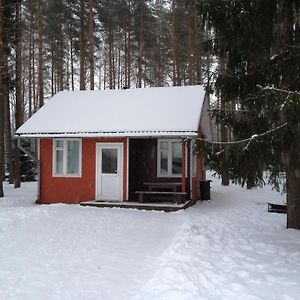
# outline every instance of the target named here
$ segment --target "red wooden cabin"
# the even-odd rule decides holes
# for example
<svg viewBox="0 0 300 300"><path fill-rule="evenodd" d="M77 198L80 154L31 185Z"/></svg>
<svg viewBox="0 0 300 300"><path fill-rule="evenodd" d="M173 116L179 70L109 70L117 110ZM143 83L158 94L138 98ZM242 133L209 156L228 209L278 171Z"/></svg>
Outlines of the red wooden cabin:
<svg viewBox="0 0 300 300"><path fill-rule="evenodd" d="M139 191L147 191L159 187L168 188L167 183L176 190L187 194L186 199L199 200L199 181L205 179L205 172L203 160L193 154L192 147L195 138L204 135L209 138L211 134L211 127L207 100L202 86L186 86L119 90L91 91L67 91L59 92L17 130L16 135L19 139L28 138L38 139L40 168L40 203L77 203L94 200L98 201L130 201L138 199Z"/></svg>

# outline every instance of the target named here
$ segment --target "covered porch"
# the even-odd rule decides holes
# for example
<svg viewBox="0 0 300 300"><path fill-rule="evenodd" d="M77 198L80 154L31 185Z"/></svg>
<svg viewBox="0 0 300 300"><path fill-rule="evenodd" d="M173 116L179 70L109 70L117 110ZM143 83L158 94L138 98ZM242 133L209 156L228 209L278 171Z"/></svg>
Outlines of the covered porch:
<svg viewBox="0 0 300 300"><path fill-rule="evenodd" d="M126 198L121 201L104 198L79 203L84 206L105 207L134 208L148 210L175 211L186 208L195 203L198 198L199 189L198 185L199 173L202 177L202 161L192 153L192 138L187 137L183 138L177 137L135 137L127 138L124 147L126 149L123 162L123 170L119 172L123 174ZM109 156L102 156L101 162L104 157L106 158L105 165L114 172L118 172L118 156Z"/></svg>
<svg viewBox="0 0 300 300"><path fill-rule="evenodd" d="M197 159L192 152L192 139L186 138L171 138L130 138L128 143L129 145L129 173L128 196L129 202L150 203L172 203L180 205L197 199L197 186L195 184L197 180Z"/></svg>

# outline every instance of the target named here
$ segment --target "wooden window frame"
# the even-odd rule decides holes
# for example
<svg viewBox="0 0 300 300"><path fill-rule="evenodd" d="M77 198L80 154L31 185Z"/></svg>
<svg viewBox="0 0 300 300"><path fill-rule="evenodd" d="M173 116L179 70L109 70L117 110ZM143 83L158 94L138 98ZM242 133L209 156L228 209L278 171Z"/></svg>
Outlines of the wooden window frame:
<svg viewBox="0 0 300 300"><path fill-rule="evenodd" d="M193 178L197 176L197 162L198 158L197 154L194 153L193 148L194 150L195 140L192 140L191 145L191 149L190 153L191 157L190 160L191 158L191 175Z"/></svg>
<svg viewBox="0 0 300 300"><path fill-rule="evenodd" d="M182 177L182 173L178 174L172 174L172 143L180 143L182 146L182 140L180 139L158 139L157 142L157 177L160 178L180 178ZM161 174L161 143L163 142L168 142L168 173L166 174ZM186 174L186 178L187 176L187 154L185 158L186 162L185 164Z"/></svg>
<svg viewBox="0 0 300 300"><path fill-rule="evenodd" d="M52 176L55 177L81 177L82 175L82 139L76 138L69 138L71 139L65 138L56 138L54 139L53 140L53 153L52 158L53 156L52 167ZM68 142L71 141L78 141L79 143L79 172L76 174L72 174L67 173L68 155ZM56 168L56 152L57 148L60 148L61 151L63 151L63 172L61 173L57 173ZM63 146L62 147L56 147L56 143L57 141L61 141L63 142Z"/></svg>

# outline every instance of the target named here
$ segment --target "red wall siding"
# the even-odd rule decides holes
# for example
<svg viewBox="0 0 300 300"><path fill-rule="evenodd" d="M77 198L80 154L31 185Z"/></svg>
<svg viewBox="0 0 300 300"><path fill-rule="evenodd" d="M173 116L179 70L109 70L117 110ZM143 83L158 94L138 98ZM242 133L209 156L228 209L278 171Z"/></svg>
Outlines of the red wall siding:
<svg viewBox="0 0 300 300"><path fill-rule="evenodd" d="M123 143L124 151L124 159L123 163L124 167L123 182L123 199L127 201L127 139L82 139L82 177L52 177L52 156L53 148L52 139L40 139L40 146L41 176L41 203L47 204L54 203L78 203L82 201L95 200L95 188L96 166L96 143L102 143L107 142L116 143L120 142Z"/></svg>
<svg viewBox="0 0 300 300"><path fill-rule="evenodd" d="M205 169L204 160L202 157L197 156L197 169L196 176L192 178L192 200L199 200L200 198L200 185L199 181L202 180L206 180L206 173ZM198 137L204 138L203 137L203 135L200 129L199 128Z"/></svg>
<svg viewBox="0 0 300 300"><path fill-rule="evenodd" d="M204 160L200 157L198 157L197 160L197 169L196 176L192 178L192 200L199 200L200 198L200 186L199 181L201 180L205 180L205 175Z"/></svg>

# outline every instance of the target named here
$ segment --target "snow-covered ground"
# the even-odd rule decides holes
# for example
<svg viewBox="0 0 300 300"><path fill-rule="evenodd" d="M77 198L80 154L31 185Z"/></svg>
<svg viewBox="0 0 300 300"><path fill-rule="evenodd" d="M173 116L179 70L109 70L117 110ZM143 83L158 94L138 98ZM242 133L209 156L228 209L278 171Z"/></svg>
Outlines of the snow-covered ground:
<svg viewBox="0 0 300 300"><path fill-rule="evenodd" d="M249 191L234 185L221 187L218 179L213 178L212 189L212 201L200 203L184 211L171 213L118 209L105 209L82 207L75 205L56 205L40 206L34 204L35 184L26 182L21 189L15 190L10 186L5 185L6 198L0 200L0 300L90 300L128 300L159 300L166 299L171 300L268 299L288 300L300 299L300 231L285 229L286 215L267 213L267 201L283 202L285 198L268 187Z"/></svg>

